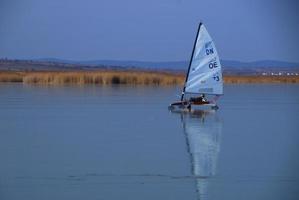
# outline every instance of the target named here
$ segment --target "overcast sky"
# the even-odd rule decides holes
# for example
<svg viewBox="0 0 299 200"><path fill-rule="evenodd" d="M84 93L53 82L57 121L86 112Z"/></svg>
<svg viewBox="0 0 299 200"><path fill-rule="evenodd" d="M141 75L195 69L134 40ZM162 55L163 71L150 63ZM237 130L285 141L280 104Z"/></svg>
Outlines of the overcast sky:
<svg viewBox="0 0 299 200"><path fill-rule="evenodd" d="M294 0L184 0L25 0L0 0L0 57L24 59L45 58L54 58L78 60L112 59L117 60L167 61L189 60L198 23L201 19L213 38L222 59L245 61L263 60L268 59L299 62L299 24L298 3Z"/></svg>

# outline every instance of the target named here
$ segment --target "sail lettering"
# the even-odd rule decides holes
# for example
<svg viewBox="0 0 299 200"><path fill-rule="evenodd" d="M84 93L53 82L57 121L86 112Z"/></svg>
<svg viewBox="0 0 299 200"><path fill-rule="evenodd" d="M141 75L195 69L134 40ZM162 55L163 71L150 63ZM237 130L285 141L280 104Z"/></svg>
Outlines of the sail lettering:
<svg viewBox="0 0 299 200"><path fill-rule="evenodd" d="M220 79L218 75L214 75L216 76L213 76L213 79L218 82Z"/></svg>
<svg viewBox="0 0 299 200"><path fill-rule="evenodd" d="M214 53L214 50L212 45L212 41L209 41L206 43L205 44L206 55L210 55Z"/></svg>
<svg viewBox="0 0 299 200"><path fill-rule="evenodd" d="M206 49L206 55L209 55L214 53L214 52L213 48L209 48L211 49Z"/></svg>
<svg viewBox="0 0 299 200"><path fill-rule="evenodd" d="M212 62L210 62L209 65L210 70L211 69L219 67L218 66L216 61Z"/></svg>

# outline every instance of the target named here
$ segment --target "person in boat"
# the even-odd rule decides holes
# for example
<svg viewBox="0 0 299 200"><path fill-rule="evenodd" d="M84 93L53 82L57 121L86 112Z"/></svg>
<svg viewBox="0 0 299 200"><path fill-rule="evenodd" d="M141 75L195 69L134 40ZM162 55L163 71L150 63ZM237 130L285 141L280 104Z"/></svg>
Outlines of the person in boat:
<svg viewBox="0 0 299 200"><path fill-rule="evenodd" d="M191 97L189 101L192 103L207 103L208 102L205 97L205 94L200 95L202 96L196 97Z"/></svg>
<svg viewBox="0 0 299 200"><path fill-rule="evenodd" d="M200 95L202 96L196 97L191 97L188 102L187 104L187 108L190 112L191 108L191 104L207 104L210 102L205 98L205 94Z"/></svg>

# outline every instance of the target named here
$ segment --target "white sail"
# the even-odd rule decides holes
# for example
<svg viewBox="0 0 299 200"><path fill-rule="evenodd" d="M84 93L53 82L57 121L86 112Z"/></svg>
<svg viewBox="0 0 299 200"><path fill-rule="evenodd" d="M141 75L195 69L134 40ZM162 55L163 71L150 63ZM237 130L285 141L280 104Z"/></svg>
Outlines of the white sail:
<svg viewBox="0 0 299 200"><path fill-rule="evenodd" d="M199 32L197 37L193 55L192 60L189 71L188 78L185 84L185 93L191 93L212 94L219 95L223 94L223 83L221 66L219 57L215 47L214 43L206 29L202 23L199 28Z"/></svg>

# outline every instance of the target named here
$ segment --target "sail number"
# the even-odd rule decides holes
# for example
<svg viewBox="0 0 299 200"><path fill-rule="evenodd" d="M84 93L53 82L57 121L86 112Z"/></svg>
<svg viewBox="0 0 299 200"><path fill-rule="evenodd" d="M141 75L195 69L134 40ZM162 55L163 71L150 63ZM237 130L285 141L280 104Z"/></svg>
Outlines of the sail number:
<svg viewBox="0 0 299 200"><path fill-rule="evenodd" d="M205 44L206 55L209 55L214 53L214 50L212 45L212 41L210 41L206 43Z"/></svg>
<svg viewBox="0 0 299 200"><path fill-rule="evenodd" d="M218 66L217 62L215 61L213 61L209 63L209 68L211 69L219 67Z"/></svg>
<svg viewBox="0 0 299 200"><path fill-rule="evenodd" d="M218 73L216 73L213 75L213 79L218 82L219 80L220 82L220 78Z"/></svg>
<svg viewBox="0 0 299 200"><path fill-rule="evenodd" d="M213 76L213 79L218 82L220 79L218 75L214 75L216 76Z"/></svg>
<svg viewBox="0 0 299 200"><path fill-rule="evenodd" d="M206 55L209 55L214 53L214 52L213 48L209 48L211 49L206 49Z"/></svg>

